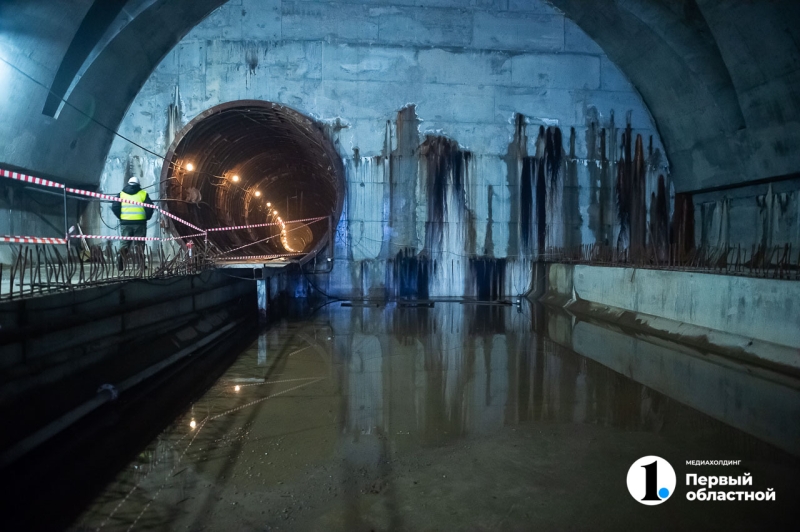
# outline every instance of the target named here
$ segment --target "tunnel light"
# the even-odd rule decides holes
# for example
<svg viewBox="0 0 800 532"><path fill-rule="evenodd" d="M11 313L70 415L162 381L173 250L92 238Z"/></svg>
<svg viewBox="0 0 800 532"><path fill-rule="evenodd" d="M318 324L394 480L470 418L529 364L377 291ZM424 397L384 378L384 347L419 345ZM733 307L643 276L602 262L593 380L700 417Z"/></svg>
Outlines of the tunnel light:
<svg viewBox="0 0 800 532"><path fill-rule="evenodd" d="M240 391L240 385L236 385L234 388L235 393Z"/></svg>
<svg viewBox="0 0 800 532"><path fill-rule="evenodd" d="M233 175L231 178L232 181L234 182L238 182L240 178L239 177L238 175Z"/></svg>
<svg viewBox="0 0 800 532"><path fill-rule="evenodd" d="M185 166L186 170L191 172L192 171L194 170L194 165L191 163L187 163Z"/></svg>
<svg viewBox="0 0 800 532"><path fill-rule="evenodd" d="M256 197L260 197L261 193L261 192L257 190L254 192L254 196Z"/></svg>
<svg viewBox="0 0 800 532"><path fill-rule="evenodd" d="M189 425L192 430L196 428L196 423L195 419L191 419L191 420Z"/></svg>

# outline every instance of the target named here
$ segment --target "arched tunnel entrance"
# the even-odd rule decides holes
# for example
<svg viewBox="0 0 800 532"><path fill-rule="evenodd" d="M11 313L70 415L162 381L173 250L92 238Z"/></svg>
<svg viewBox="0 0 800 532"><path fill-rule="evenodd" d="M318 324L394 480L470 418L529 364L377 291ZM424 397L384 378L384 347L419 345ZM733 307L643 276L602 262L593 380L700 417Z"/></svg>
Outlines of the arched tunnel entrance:
<svg viewBox="0 0 800 532"><path fill-rule="evenodd" d="M318 123L294 110L272 102L246 100L226 103L201 113L178 134L167 154L161 177L162 204L172 213L204 229L271 223L279 225L208 233L209 243L217 252L225 253L255 242L235 254L250 255L303 252L310 258L325 246L329 232L328 217L334 228L342 211L345 183L342 162L327 135ZM174 225L181 237L197 232L181 224ZM326 218L316 222L290 222L318 217Z"/></svg>

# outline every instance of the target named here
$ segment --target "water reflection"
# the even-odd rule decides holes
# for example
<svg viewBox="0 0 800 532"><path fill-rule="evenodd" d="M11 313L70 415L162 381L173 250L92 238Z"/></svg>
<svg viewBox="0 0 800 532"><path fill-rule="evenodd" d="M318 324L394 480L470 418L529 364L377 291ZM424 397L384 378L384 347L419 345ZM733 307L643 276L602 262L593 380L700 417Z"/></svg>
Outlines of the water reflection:
<svg viewBox="0 0 800 532"><path fill-rule="evenodd" d="M796 461L774 446L798 455L800 440L796 420L800 418L800 395L794 381L590 323L533 305L517 307L483 304L438 303L432 308L329 307L306 322L276 324L261 334L208 393L149 447L141 461L131 466L84 515L85 523L124 527L148 514L153 526L221 529L253 526L261 518L297 529L417 529L416 512L433 498L443 507L443 520L461 512L466 523L480 523L485 513L490 519L476 528L492 529L501 518L516 526L529 525L531 496L542 497L540 484L600 486L629 466L629 459L653 453L675 460L722 458L780 462L789 479L798 470ZM504 504L495 508L490 500L471 518L469 512L485 483L504 493ZM614 513L614 503L630 502L623 486L615 486L598 503L598 511ZM575 455L596 469L595 477L577 478L567 466ZM236 505L246 523L224 513L221 501ZM735 517L704 510L708 516L740 524ZM434 522L433 528L448 528L448 520ZM143 479L140 466L155 474Z"/></svg>
<svg viewBox="0 0 800 532"><path fill-rule="evenodd" d="M780 419L800 419L797 388L788 379L753 375L749 369L731 363L721 364L699 353L688 354L658 341L633 337L595 324L579 322L567 315L530 307L519 310L496 305L437 304L435 308L359 308L331 310L330 319L336 334L336 356L346 369L341 376L348 403L346 429L368 434L379 428L389 433L415 433L424 442L446 441L467 433L489 433L505 425L537 420L593 424L628 429L661 431L671 410L680 409L680 416L695 415L686 405L794 453L800 448L800 434L796 424L781 423ZM755 415L752 406L757 404L759 413Z"/></svg>

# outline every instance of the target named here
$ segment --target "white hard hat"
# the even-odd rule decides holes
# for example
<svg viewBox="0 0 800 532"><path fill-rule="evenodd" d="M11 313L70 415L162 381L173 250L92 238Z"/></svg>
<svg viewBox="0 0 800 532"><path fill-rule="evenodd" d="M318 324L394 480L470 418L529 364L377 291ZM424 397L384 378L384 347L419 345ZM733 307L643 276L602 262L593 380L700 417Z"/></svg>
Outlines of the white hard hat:
<svg viewBox="0 0 800 532"><path fill-rule="evenodd" d="M131 185L137 184L136 185L140 184L138 177L134 176L128 180L128 184Z"/></svg>

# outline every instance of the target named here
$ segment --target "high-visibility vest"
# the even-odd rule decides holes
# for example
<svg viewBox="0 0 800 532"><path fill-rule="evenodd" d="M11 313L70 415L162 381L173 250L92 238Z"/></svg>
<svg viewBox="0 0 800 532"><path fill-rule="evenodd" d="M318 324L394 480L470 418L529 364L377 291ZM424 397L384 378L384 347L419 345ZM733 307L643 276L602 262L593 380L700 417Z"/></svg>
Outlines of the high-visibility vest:
<svg viewBox="0 0 800 532"><path fill-rule="evenodd" d="M122 202L121 205L121 210L120 219L128 221L142 221L146 220L145 208L140 206ZM119 196L122 199L144 203L147 195L146 191L140 189L140 191L132 195L120 192Z"/></svg>

